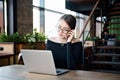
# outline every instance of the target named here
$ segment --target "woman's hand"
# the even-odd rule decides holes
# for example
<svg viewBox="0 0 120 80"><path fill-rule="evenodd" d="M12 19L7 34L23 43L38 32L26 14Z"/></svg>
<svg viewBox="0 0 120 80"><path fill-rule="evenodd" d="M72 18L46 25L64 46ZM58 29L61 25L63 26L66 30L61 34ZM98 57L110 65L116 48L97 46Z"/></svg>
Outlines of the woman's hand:
<svg viewBox="0 0 120 80"><path fill-rule="evenodd" d="M67 42L71 42L74 37L74 31L72 30L68 32L67 37Z"/></svg>

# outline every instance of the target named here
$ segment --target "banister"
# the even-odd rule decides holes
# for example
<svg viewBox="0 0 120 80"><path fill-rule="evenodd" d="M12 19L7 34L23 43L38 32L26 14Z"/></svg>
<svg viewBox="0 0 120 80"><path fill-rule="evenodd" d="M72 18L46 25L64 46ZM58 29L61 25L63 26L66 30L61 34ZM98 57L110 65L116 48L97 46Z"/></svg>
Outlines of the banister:
<svg viewBox="0 0 120 80"><path fill-rule="evenodd" d="M89 16L89 17L85 23L84 27L79 37L80 39L84 31L85 30L88 23L94 12L97 6L100 1L101 0L98 0L94 6Z"/></svg>

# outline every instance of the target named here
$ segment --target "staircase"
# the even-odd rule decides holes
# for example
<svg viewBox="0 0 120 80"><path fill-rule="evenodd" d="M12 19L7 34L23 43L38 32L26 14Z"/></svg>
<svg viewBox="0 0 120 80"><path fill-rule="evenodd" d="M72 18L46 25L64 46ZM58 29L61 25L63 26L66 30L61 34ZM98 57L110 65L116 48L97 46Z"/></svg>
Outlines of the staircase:
<svg viewBox="0 0 120 80"><path fill-rule="evenodd" d="M119 1L115 3L109 8L106 18L107 16L107 20L105 24L106 25L104 29L109 31L109 38L111 35L115 35L116 40L115 38L114 40L112 39L105 40L107 43L107 45L99 45L94 48L96 49L95 53L93 53L91 64L92 64L92 68L95 69L109 70L109 71L111 70L120 72L120 1L118 0ZM100 42L103 40L98 41Z"/></svg>

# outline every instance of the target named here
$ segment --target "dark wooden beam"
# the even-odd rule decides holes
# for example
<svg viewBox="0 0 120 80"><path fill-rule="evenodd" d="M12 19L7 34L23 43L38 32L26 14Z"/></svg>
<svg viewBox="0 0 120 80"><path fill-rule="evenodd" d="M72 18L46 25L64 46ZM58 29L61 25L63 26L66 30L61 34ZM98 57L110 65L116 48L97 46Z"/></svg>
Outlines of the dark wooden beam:
<svg viewBox="0 0 120 80"><path fill-rule="evenodd" d="M78 3L90 2L97 2L97 0L65 0L68 1Z"/></svg>

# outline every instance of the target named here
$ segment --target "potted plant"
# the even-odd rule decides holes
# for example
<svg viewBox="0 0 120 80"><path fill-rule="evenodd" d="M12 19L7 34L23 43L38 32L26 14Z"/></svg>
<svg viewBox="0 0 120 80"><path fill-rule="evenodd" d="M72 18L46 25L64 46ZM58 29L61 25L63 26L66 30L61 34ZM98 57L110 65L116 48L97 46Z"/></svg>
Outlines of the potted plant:
<svg viewBox="0 0 120 80"><path fill-rule="evenodd" d="M43 47L38 45L45 44L46 37L44 33L38 33L36 29L35 28L33 33L28 33L21 36L20 41L22 41L22 42L25 46L25 44L27 45L22 48L36 49L40 49L38 48L42 49L45 49L45 46L44 48L40 48ZM21 38L22 38L22 39L21 40ZM40 47L37 47L38 46Z"/></svg>
<svg viewBox="0 0 120 80"><path fill-rule="evenodd" d="M29 33L21 35L17 32L11 35L7 35L6 33L1 33L0 36L0 46L2 46L2 44L6 43L4 44L9 44L7 43L11 44L10 43L13 44L14 44L14 53L17 54L20 52L20 49L45 49L46 45L45 47L45 43L46 37L44 33L40 33L36 31L38 30L34 29L33 33Z"/></svg>
<svg viewBox="0 0 120 80"><path fill-rule="evenodd" d="M93 38L90 36L91 37L87 36L85 43L85 47L96 45L97 45L97 40L98 42L99 38L98 36L93 37ZM94 45L94 43L95 43L95 44Z"/></svg>
<svg viewBox="0 0 120 80"><path fill-rule="evenodd" d="M21 35L17 32L11 35L7 35L6 33L1 33L0 36L0 42L26 42L30 43L41 42L45 42L46 38L45 34L43 33L38 33L35 28L33 33L29 33Z"/></svg>

